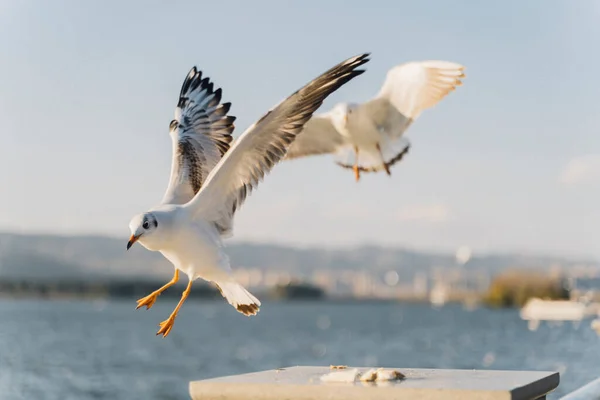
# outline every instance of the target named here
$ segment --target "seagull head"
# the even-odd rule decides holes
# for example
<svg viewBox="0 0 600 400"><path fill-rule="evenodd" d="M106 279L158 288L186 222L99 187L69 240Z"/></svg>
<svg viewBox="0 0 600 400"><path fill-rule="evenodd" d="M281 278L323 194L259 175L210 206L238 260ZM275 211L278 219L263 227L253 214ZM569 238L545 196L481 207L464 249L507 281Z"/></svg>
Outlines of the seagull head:
<svg viewBox="0 0 600 400"><path fill-rule="evenodd" d="M127 244L127 250L129 250L133 244L139 240L143 237L146 238L156 231L158 226L158 222L156 217L153 213L149 212L148 213L137 215L131 219L129 226L131 234L130 238Z"/></svg>
<svg viewBox="0 0 600 400"><path fill-rule="evenodd" d="M338 123L345 125L347 124L348 117L351 112L351 108L349 104L347 103L338 103L331 110L334 120Z"/></svg>
<svg viewBox="0 0 600 400"><path fill-rule="evenodd" d="M346 127L348 123L348 119L356 107L356 105L348 103L338 103L332 108L331 113L331 119L334 126L340 133L346 132Z"/></svg>

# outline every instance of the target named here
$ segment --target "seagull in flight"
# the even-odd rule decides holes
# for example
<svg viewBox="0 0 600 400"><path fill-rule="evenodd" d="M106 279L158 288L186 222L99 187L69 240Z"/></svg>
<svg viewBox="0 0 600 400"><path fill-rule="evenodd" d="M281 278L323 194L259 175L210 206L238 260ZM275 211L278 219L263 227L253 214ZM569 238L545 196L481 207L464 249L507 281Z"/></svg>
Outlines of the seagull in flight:
<svg viewBox="0 0 600 400"><path fill-rule="evenodd" d="M224 251L222 240L232 235L233 217L245 199L271 169L282 158L305 124L327 96L364 71L357 68L369 61L367 52L342 62L324 73L281 102L245 131L231 146L234 117L227 115L231 103L221 103L221 88L215 90L212 82L194 67L187 76L182 86L174 118L169 125L173 151L170 181L161 203L147 212L134 216L129 225L131 233L127 249L137 242L149 250L158 251L175 266L172 280L147 296L139 299L137 307L151 308L160 294L178 281L180 271L188 276L189 282L174 310L166 320L160 323L157 335L167 336L172 329L176 316L189 294L194 280L201 278L214 284L229 303L246 316L254 315L259 311L260 301L236 281L232 273L227 255Z"/></svg>
<svg viewBox="0 0 600 400"><path fill-rule="evenodd" d="M411 144L402 136L413 121L426 109L434 106L449 93L462 84L461 78L465 78L463 66L454 62L442 61L421 61L400 64L388 71L385 81L378 94L371 100L361 104L353 103L339 103L326 113L314 115L305 125L304 132L289 148L286 159L292 159L309 156L332 153L337 164L345 168L353 169L356 181L360 180L360 172L378 172L383 170L391 176L390 167L402 159L409 150Z"/></svg>

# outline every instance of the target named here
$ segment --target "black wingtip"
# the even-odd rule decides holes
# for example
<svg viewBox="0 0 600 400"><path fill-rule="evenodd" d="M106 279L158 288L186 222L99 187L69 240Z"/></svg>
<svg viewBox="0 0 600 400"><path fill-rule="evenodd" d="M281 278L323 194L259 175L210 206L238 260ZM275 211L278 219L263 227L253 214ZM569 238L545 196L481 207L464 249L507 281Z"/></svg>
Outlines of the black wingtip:
<svg viewBox="0 0 600 400"><path fill-rule="evenodd" d="M353 78L365 72L364 69L357 70L358 67L365 64L370 60L368 57L370 53L365 53L349 58L339 63L320 76L328 76L332 80L338 79L338 83L341 83L340 86L344 84Z"/></svg>
<svg viewBox="0 0 600 400"><path fill-rule="evenodd" d="M354 62L358 64L356 65L361 65L371 60L369 59L371 53L367 52L369 53L363 53L359 55L350 58L346 61L356 60Z"/></svg>
<svg viewBox="0 0 600 400"><path fill-rule="evenodd" d="M187 75L188 79L190 79L195 75L197 74L197 70L198 71L196 66L193 66L190 70Z"/></svg>
<svg viewBox="0 0 600 400"><path fill-rule="evenodd" d="M187 92L191 85L194 79L198 73L202 76L202 72L198 70L196 66L193 66L188 73L182 85L180 92L180 97L181 97Z"/></svg>

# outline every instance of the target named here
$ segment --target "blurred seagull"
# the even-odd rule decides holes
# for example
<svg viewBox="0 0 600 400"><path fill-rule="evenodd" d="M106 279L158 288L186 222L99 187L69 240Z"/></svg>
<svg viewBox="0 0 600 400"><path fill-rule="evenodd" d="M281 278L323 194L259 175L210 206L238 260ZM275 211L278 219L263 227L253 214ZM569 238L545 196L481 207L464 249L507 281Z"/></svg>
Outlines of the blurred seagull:
<svg viewBox="0 0 600 400"><path fill-rule="evenodd" d="M401 64L389 70L383 86L375 98L362 104L350 103L339 103L328 112L315 115L305 125L304 132L290 147L285 159L291 159L313 155L333 153L337 164L345 168L352 168L357 182L360 177L360 172L376 172L384 170L390 175L390 167L400 160L409 151L410 143L402 137L407 128L424 110L433 106L462 83L464 67L456 63L445 61L422 61Z"/></svg>
<svg viewBox="0 0 600 400"><path fill-rule="evenodd" d="M259 311L260 301L234 280L228 258L223 250L222 239L232 235L233 217L248 195L280 159L285 156L287 149L325 98L350 80L365 71L355 69L369 61L368 53L348 59L322 74L273 108L257 122L248 128L230 148L234 117L226 116L231 103L221 103L221 89L214 90L212 82L194 67L187 76L182 87L174 119L170 124L173 152L170 182L161 204L147 212L133 217L129 225L131 233L127 250L137 241L150 251L160 251L176 268L171 281L149 295L139 300L137 308L144 306L151 308L159 295L179 280L179 271L187 274L189 281L180 300L168 319L162 322L157 333L166 337L172 329L178 311L190 293L192 282L198 278L213 282L230 304L245 315L254 315Z"/></svg>

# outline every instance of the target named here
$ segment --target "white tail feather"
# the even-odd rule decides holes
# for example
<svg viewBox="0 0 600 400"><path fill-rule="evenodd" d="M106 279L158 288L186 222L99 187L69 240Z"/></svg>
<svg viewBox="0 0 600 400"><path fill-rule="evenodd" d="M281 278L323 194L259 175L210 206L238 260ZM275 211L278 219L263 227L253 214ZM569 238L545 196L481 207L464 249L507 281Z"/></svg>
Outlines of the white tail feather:
<svg viewBox="0 0 600 400"><path fill-rule="evenodd" d="M403 159L410 149L410 143L405 137L390 137L383 135L380 143L381 153L371 150L372 151L359 150L358 165L361 172L377 172L385 169L384 164L390 167ZM335 160L337 164L345 168L353 168L356 158L356 154L352 146L346 146L339 149L335 156Z"/></svg>
<svg viewBox="0 0 600 400"><path fill-rule="evenodd" d="M243 314L248 316L257 314L261 303L259 300L238 283L229 281L230 282L213 282L216 284L224 298L238 311Z"/></svg>

